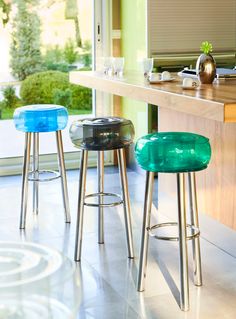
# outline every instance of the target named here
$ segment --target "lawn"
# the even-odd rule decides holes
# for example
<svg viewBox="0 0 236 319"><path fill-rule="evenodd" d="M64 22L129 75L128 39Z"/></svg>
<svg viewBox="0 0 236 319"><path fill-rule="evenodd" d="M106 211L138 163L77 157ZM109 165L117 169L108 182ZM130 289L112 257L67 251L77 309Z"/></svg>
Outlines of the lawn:
<svg viewBox="0 0 236 319"><path fill-rule="evenodd" d="M10 108L5 108L2 110L2 114L1 119L3 120L8 119L12 119L13 117L14 109ZM90 110L82 110L68 109L69 116L70 115L77 115L86 114L90 114L93 112Z"/></svg>

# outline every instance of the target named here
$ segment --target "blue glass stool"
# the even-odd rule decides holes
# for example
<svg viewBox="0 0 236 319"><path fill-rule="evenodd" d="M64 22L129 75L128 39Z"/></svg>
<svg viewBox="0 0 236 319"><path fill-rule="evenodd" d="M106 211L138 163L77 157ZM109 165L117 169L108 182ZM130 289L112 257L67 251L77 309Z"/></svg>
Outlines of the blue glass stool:
<svg viewBox="0 0 236 319"><path fill-rule="evenodd" d="M194 264L194 282L197 287L202 285L201 257L200 252L199 227L197 205L195 172L207 168L211 155L211 149L208 138L197 134L182 132L163 132L146 135L142 137L136 142L135 153L138 164L147 171L146 180L142 234L139 266L138 279L138 291L144 291L144 282L146 275L148 248L148 241L149 235L157 239L175 241L179 241L180 288L180 304L181 310L186 311L189 309L189 292L188 267L187 240L192 239ZM154 173L157 173L176 173L177 179L178 223L170 222L158 224L150 226ZM191 224L186 224L185 195L185 173L188 173L189 197ZM178 237L163 236L158 233L158 230L163 227L170 227L173 226L178 226ZM191 234L186 234L188 229Z"/></svg>
<svg viewBox="0 0 236 319"><path fill-rule="evenodd" d="M25 147L23 165L23 170L21 202L20 229L25 229L27 208L28 186L28 181L33 181L33 211L38 215L39 186L39 182L48 181L53 180L57 178L61 178L62 191L65 214L65 221L69 223L70 221L69 203L68 198L67 182L65 168L63 149L61 130L62 130L66 127L68 120L68 113L65 107L57 105L48 105L41 104L37 105L32 105L20 107L15 110L13 118L16 129L25 133ZM59 172L48 170L39 170L39 133L43 132L55 132L57 145L58 154ZM32 171L29 171L32 134L33 136L33 152Z"/></svg>
<svg viewBox="0 0 236 319"><path fill-rule="evenodd" d="M128 258L134 258L131 222L131 215L126 169L125 152L125 148L132 144L134 136L134 127L131 121L129 120L117 117L104 117L102 118L91 118L80 120L73 122L70 128L70 136L73 144L81 150L81 158L80 173L78 207L75 246L75 261L80 261L81 257L82 242L83 224L84 206L98 207L98 244L104 244L104 228L103 207L112 207L118 205L123 204L124 210L125 225L128 251ZM104 192L104 151L108 150L117 150L117 154L122 192L122 196L118 194ZM98 192L96 193L85 195L86 187L86 178L88 151L97 151L97 160ZM105 203L104 198L108 198L114 197L118 200L109 203ZM97 203L93 203L87 199L97 198Z"/></svg>

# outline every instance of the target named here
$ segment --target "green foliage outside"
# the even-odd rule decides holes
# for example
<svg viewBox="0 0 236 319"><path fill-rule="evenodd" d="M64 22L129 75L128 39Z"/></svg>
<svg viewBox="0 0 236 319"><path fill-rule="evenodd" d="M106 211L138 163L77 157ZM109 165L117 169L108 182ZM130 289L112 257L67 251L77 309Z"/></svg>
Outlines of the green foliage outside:
<svg viewBox="0 0 236 319"><path fill-rule="evenodd" d="M34 0L16 0L17 8L17 12L15 18L13 22L12 41L10 49L11 60L10 61L10 66L12 70L12 73L17 79L22 80L26 78L29 75L42 70L42 62L40 48L40 20L36 12L36 6L38 1Z"/></svg>
<svg viewBox="0 0 236 319"><path fill-rule="evenodd" d="M1 91L3 91L3 95L4 99L3 102L3 106L7 108L15 108L16 105L19 99L18 98L16 95L15 88L12 86L8 86Z"/></svg>
<svg viewBox="0 0 236 319"><path fill-rule="evenodd" d="M72 84L69 81L69 75L65 73L57 71L45 71L47 72L42 72L31 75L25 79L22 83L20 91L20 95L25 105L26 104L55 103L55 99L61 99L66 97L67 102L71 93L71 103L70 108L80 110L78 109L91 110L92 108L92 93L91 89Z"/></svg>
<svg viewBox="0 0 236 319"><path fill-rule="evenodd" d="M9 16L11 8L11 4L10 3L6 3L4 0L0 0L0 15L2 20L3 26L5 26L9 20Z"/></svg>
<svg viewBox="0 0 236 319"><path fill-rule="evenodd" d="M64 49L64 57L66 62L70 64L71 64L75 63L78 59L78 53L77 53L75 45L72 39L69 39L66 43Z"/></svg>
<svg viewBox="0 0 236 319"><path fill-rule="evenodd" d="M52 46L48 47L44 55L43 56L43 65L45 70L55 70L63 72L69 72L69 66L67 62L65 61L64 60L64 50L57 45L56 46Z"/></svg>
<svg viewBox="0 0 236 319"><path fill-rule="evenodd" d="M54 89L53 94L53 98L54 104L61 105L66 106L64 107L70 108L72 104L72 93L70 89L68 87L65 91L58 89Z"/></svg>
<svg viewBox="0 0 236 319"><path fill-rule="evenodd" d="M84 45L83 46L83 51L80 56L79 59L84 66L87 67L91 67L92 63L91 46L91 42L89 41L85 41Z"/></svg>
<svg viewBox="0 0 236 319"><path fill-rule="evenodd" d="M15 108L23 105L20 99L16 96L15 89L13 86L8 86L2 89L3 97L4 98L1 102L0 100L0 119L11 118L12 118L13 113Z"/></svg>

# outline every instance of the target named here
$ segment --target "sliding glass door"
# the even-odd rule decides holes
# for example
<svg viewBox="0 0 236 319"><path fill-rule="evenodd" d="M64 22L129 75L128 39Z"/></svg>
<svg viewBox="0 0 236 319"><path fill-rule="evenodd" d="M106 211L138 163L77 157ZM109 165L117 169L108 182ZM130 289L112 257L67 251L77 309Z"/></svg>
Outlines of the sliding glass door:
<svg viewBox="0 0 236 319"><path fill-rule="evenodd" d="M68 73L72 70L90 70L98 68L102 56L110 54L110 0L38 0L16 0L9 8L9 15L8 20L0 30L0 44L3 49L0 54L3 67L0 77L0 112L1 116L0 123L0 175L21 173L24 142L24 134L15 130L12 116L15 108L24 105L38 103L51 103L64 105L68 108L69 116L69 122L67 128L63 132L64 149L67 168L73 168L78 166L78 151L71 144L68 131L71 122L78 118L91 116L103 109L105 104L109 104L108 98L101 94L96 94L92 90L70 84L68 80ZM56 166L56 146L54 134L40 134L40 161L47 167ZM28 18L31 31L30 39L23 16ZM34 55L32 48L26 46L30 43L38 48L38 57ZM20 49L17 43L21 43ZM30 64L31 68L26 66Z"/></svg>

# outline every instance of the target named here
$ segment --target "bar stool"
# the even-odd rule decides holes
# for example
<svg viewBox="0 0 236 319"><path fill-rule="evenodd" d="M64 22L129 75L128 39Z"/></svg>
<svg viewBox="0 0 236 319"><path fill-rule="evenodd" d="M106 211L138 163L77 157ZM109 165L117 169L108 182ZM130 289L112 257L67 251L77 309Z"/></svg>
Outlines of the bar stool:
<svg viewBox="0 0 236 319"><path fill-rule="evenodd" d="M144 282L146 275L148 247L148 241L149 235L157 239L179 241L179 257L180 279L180 304L181 310L186 311L189 309L189 291L188 268L187 240L191 239L192 241L194 264L194 283L198 286L202 285L201 259L200 252L199 227L197 206L196 189L195 172L207 168L211 155L211 150L209 141L206 137L192 133L180 132L162 132L147 135L139 139L136 144L135 153L138 163L143 169L147 171L146 180L142 233L138 279L138 291L144 291ZM150 226L151 210L154 176L155 172L162 173L176 173L177 179L178 223L170 222ZM186 224L185 197L185 173L188 173L189 195L191 224ZM157 231L162 227L168 227L171 226L178 226L178 237L161 236ZM190 234L186 233L189 228Z"/></svg>
<svg viewBox="0 0 236 319"><path fill-rule="evenodd" d="M134 128L132 122L126 119L115 117L106 117L104 118L91 118L80 120L73 122L70 128L70 134L71 140L74 145L82 150L81 155L80 178L79 185L78 206L77 223L75 245L75 261L80 261L81 256L83 225L84 205L87 206L98 207L98 244L104 244L104 225L103 208L123 204L128 251L128 258L134 258L132 233L131 224L131 216L126 169L125 152L125 147L129 146L133 141L134 133ZM118 163L119 167L122 190L122 196L112 193L108 193L104 192L104 151L108 150L117 150ZM97 151L98 192L97 193L85 195L86 189L86 177L87 167L88 151ZM111 196L117 197L117 201L112 203L104 203L104 198ZM98 203L91 203L88 199L94 197L98 199Z"/></svg>
<svg viewBox="0 0 236 319"><path fill-rule="evenodd" d="M27 208L28 186L28 181L33 181L33 211L38 215L39 189L39 182L54 180L54 179L61 178L61 182L65 215L65 220L68 224L70 221L70 217L68 196L67 183L64 160L63 148L61 130L66 127L68 120L68 113L65 107L56 105L37 104L39 105L30 105L17 108L14 113L14 123L17 130L25 132L25 145L23 165L21 202L20 225L20 230L25 228ZM51 170L39 170L39 133L43 132L55 132L58 152L58 159L59 173ZM29 172L30 161L31 141L32 134L33 136L33 152L32 171Z"/></svg>

